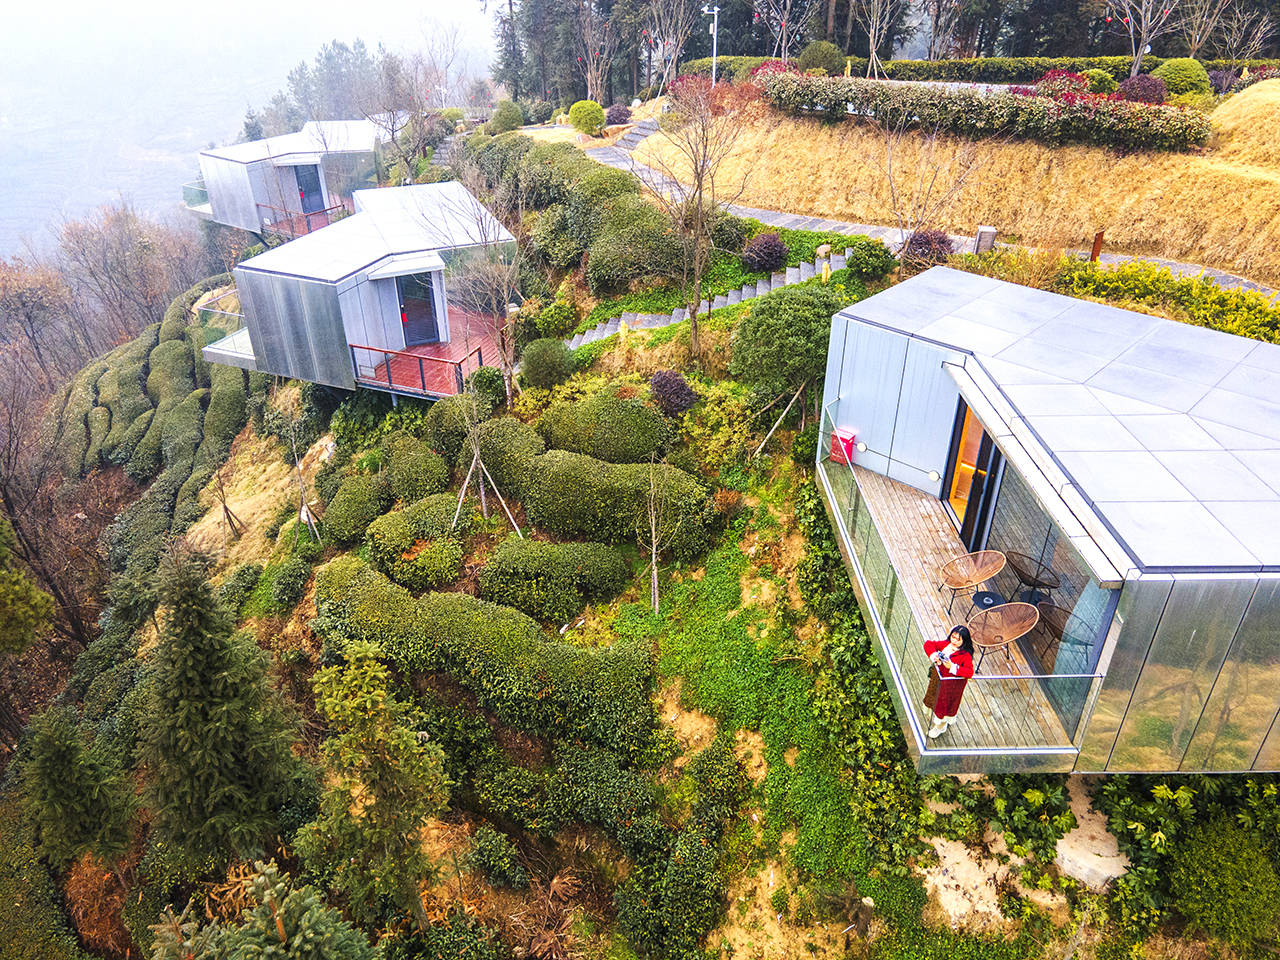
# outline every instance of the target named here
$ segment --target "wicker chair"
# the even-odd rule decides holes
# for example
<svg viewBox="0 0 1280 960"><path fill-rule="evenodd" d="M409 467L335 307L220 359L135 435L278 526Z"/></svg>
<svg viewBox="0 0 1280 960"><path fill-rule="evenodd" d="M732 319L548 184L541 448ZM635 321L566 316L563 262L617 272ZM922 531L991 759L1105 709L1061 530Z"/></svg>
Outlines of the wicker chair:
<svg viewBox="0 0 1280 960"><path fill-rule="evenodd" d="M947 608L950 613L956 597L961 592L974 590L978 586L997 575L1005 567L1006 559L1003 553L993 550L984 550L959 556L947 562L941 569L941 583L937 590L949 589L951 593L950 601Z"/></svg>
<svg viewBox="0 0 1280 960"><path fill-rule="evenodd" d="M1034 629L1039 619L1039 612L1035 606L1020 601L1000 605L980 613L967 622L974 645L980 651L978 664L974 666L977 673L988 650L1000 649L1004 652L1006 659L1010 660L1008 648L1011 643Z"/></svg>
<svg viewBox="0 0 1280 960"><path fill-rule="evenodd" d="M1021 586L1025 589L1018 599L1033 603L1049 600L1053 591L1061 587L1060 577L1043 561L1018 552L1010 551L1006 555L1009 567L1017 578Z"/></svg>

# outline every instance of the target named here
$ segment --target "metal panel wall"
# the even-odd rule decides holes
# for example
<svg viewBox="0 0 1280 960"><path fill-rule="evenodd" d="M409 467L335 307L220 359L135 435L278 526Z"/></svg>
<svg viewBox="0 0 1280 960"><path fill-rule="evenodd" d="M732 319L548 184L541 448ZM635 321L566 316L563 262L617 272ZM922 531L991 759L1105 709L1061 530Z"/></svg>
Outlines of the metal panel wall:
<svg viewBox="0 0 1280 960"><path fill-rule="evenodd" d="M844 353L839 374L839 401L830 409L836 427L854 432L859 443L866 443L868 450L855 453L855 460L860 465L880 473L886 473L892 444L907 344L907 338L893 332L855 321L849 321L844 345Z"/></svg>
<svg viewBox="0 0 1280 960"><path fill-rule="evenodd" d="M1268 579L1259 581L1204 710L1182 763L1184 771L1248 770L1252 768L1280 706L1280 580Z"/></svg>
<svg viewBox="0 0 1280 960"><path fill-rule="evenodd" d="M1189 579L1176 578L1118 735L1107 769L1111 771L1178 771L1203 710L1255 588L1256 578L1223 578Z"/></svg>
<svg viewBox="0 0 1280 960"><path fill-rule="evenodd" d="M900 396L889 455L891 460L909 467L910 471L890 469L890 475L936 496L941 493L941 479L932 482L927 476L932 470L941 477L946 471L946 464L959 394L955 379L943 368L943 361L952 356L952 352L918 340L909 340L907 346Z"/></svg>
<svg viewBox="0 0 1280 960"><path fill-rule="evenodd" d="M335 286L328 284L238 268L235 272L258 369L262 371L348 389L355 387L348 345Z"/></svg>
<svg viewBox="0 0 1280 960"><path fill-rule="evenodd" d="M1142 671L1142 667L1169 597L1173 583L1170 577L1143 578L1126 582L1122 588L1112 629L1116 636L1108 662L1105 654L1098 668L1107 672L1092 712L1087 719L1076 767L1077 771L1100 772L1106 770L1132 695Z"/></svg>
<svg viewBox="0 0 1280 960"><path fill-rule="evenodd" d="M216 222L246 230L257 231L260 225L247 165L231 160L201 154L198 159L201 172L209 198L213 218Z"/></svg>

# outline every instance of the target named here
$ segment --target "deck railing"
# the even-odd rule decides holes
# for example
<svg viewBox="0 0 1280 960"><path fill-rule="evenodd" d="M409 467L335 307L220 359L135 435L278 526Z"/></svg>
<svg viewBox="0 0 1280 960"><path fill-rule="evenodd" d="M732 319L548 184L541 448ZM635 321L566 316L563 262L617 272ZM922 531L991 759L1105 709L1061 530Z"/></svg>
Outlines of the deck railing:
<svg viewBox="0 0 1280 960"><path fill-rule="evenodd" d="M928 664L922 651L926 635L905 584L895 568L882 533L884 517L878 519L859 486L851 461L859 451L854 447L841 447L828 413L824 412L821 428L818 466L839 535L851 556L864 603L870 606L868 624L879 637L899 698L921 743L932 718L923 703L928 683ZM948 730L944 741L928 742L932 748L976 753L1035 749L1074 750L1081 713L1103 673L1043 674L1022 671L1016 661L989 654L983 667L1002 671L975 674L965 695L970 711L980 705L990 713L979 722L958 723ZM1063 719L1060 711L1045 712L1048 703L1080 705ZM927 639L937 639L931 626Z"/></svg>
<svg viewBox="0 0 1280 960"><path fill-rule="evenodd" d="M351 201L344 200L339 203L319 211L308 213L294 211L268 204L257 204L259 218L264 231L277 233L289 239L308 234L348 215L352 212Z"/></svg>
<svg viewBox="0 0 1280 960"><path fill-rule="evenodd" d="M197 180L182 185L184 206L195 207L209 203L209 196L203 180Z"/></svg>
<svg viewBox="0 0 1280 960"><path fill-rule="evenodd" d="M232 333L244 326L244 315L237 309L229 309L233 306L239 307L238 289L233 288L200 304L198 311L200 321L205 324L214 324L220 326L228 333Z"/></svg>
<svg viewBox="0 0 1280 960"><path fill-rule="evenodd" d="M460 359L454 360L358 344L349 344L355 379L359 385L396 393L403 393L431 397L451 396L463 392L466 378L483 364L482 347L477 347Z"/></svg>

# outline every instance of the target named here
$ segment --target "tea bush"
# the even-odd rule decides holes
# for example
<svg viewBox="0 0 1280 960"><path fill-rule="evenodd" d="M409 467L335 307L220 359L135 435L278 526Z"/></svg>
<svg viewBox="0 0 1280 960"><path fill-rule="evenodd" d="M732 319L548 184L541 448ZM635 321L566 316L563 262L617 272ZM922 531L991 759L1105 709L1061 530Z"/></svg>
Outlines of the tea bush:
<svg viewBox="0 0 1280 960"><path fill-rule="evenodd" d="M482 395L460 394L435 401L427 412L424 425L424 438L433 450L440 454L450 466L456 466L459 454L473 422L482 422L490 416L491 410Z"/></svg>
<svg viewBox="0 0 1280 960"><path fill-rule="evenodd" d="M469 531L474 518L474 508L465 502L454 526L454 516L457 511L457 498L451 493L438 493L378 518L368 525L366 536L369 557L374 565L398 584L416 592L441 587L457 579L463 554L463 541Z"/></svg>
<svg viewBox="0 0 1280 960"><path fill-rule="evenodd" d="M524 504L533 523L562 536L581 536L608 542L633 541L641 524L647 525L650 464L610 464L582 454L553 450L535 459ZM715 515L705 489L693 476L662 462L653 467L664 504L660 535L671 554L679 559L690 559L707 547Z"/></svg>
<svg viewBox="0 0 1280 960"><path fill-rule="evenodd" d="M354 542L362 537L371 521L385 512L392 502L392 496L384 478L378 475L356 474L344 479L335 494L324 515L324 528L336 542L343 544Z"/></svg>
<svg viewBox="0 0 1280 960"><path fill-rule="evenodd" d="M539 620L560 623L567 622L580 612L587 601L601 601L611 599L621 591L629 578L629 567L619 551L603 544L587 543L570 543L558 544L511 537L502 543L487 562L480 575L480 596L484 599L516 608Z"/></svg>
<svg viewBox="0 0 1280 960"><path fill-rule="evenodd" d="M291 610L303 596L310 573L310 564L300 557L289 557L276 572L272 588L272 600L277 609L284 611Z"/></svg>
<svg viewBox="0 0 1280 960"><path fill-rule="evenodd" d="M528 872L520 861L515 845L506 835L485 824L480 827L472 837L472 848L466 858L469 868L481 871L494 885L521 889L528 888L530 878Z"/></svg>
<svg viewBox="0 0 1280 960"><path fill-rule="evenodd" d="M552 405L539 421L538 428L548 447L587 455L613 463L634 463L646 461L663 447L667 438L667 427L661 413L638 398L623 399L601 392L586 400L578 402L560 402Z"/></svg>
<svg viewBox="0 0 1280 960"><path fill-rule="evenodd" d="M1204 67L1197 59L1187 57L1165 60L1151 72L1150 76L1158 78L1164 82L1168 94L1174 96L1192 93L1209 93L1211 89L1210 79Z"/></svg>
<svg viewBox="0 0 1280 960"><path fill-rule="evenodd" d="M824 371L832 318L844 304L841 297L828 286L788 287L755 300L734 334L730 372L736 378L772 396L798 390L803 383L817 384Z"/></svg>
<svg viewBox="0 0 1280 960"><path fill-rule="evenodd" d="M406 502L416 501L445 489L450 479L450 469L443 457L432 451L425 442L404 433L388 438L383 447L386 458L385 480L393 497Z"/></svg>
<svg viewBox="0 0 1280 960"><path fill-rule="evenodd" d="M626 287L629 282L637 278L670 274L680 261L681 248L665 215L657 206L627 192L609 204L592 239L586 249L586 275L591 292L597 297Z"/></svg>
<svg viewBox="0 0 1280 960"><path fill-rule="evenodd" d="M559 339L544 338L535 340L526 347L521 362L521 375L527 385L544 389L554 387L568 378L573 371L572 363L567 346Z"/></svg>
<svg viewBox="0 0 1280 960"><path fill-rule="evenodd" d="M476 431L482 462L505 497L523 499L533 460L545 452L545 443L534 428L513 417L501 417L481 423ZM463 446L461 461L468 464L473 460L471 442L469 438Z"/></svg>
<svg viewBox="0 0 1280 960"><path fill-rule="evenodd" d="M223 582L218 589L218 601L236 618L245 600L256 585L263 572L262 565L254 563L240 564Z"/></svg>
<svg viewBox="0 0 1280 960"><path fill-rule="evenodd" d="M493 136L517 129L524 123L524 117L520 107L510 100L500 100L487 123L487 132Z"/></svg>

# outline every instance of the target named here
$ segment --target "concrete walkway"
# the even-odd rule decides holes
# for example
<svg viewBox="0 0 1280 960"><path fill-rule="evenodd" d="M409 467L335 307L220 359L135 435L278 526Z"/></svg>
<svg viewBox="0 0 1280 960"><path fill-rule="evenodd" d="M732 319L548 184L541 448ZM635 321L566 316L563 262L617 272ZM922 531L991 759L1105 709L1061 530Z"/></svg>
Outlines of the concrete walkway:
<svg viewBox="0 0 1280 960"><path fill-rule="evenodd" d="M863 235L882 240L895 254L901 245L900 231L896 227L854 223L818 217L787 213L740 205L730 205L729 210L736 215L755 218L768 225L781 228L833 232L849 235ZM1206 276L1225 289L1239 288L1257 291L1267 296L1275 296L1276 290L1270 287L1222 270L1155 257L1103 253L1098 260L1106 266L1132 261L1146 261L1166 267L1179 276ZM634 158L630 152L648 133L633 139L629 136L626 145L586 149L585 153L603 164L635 173L650 189L668 191L669 179ZM973 250L974 237L951 234L956 250L964 252ZM1070 251L1084 257L1087 251Z"/></svg>

